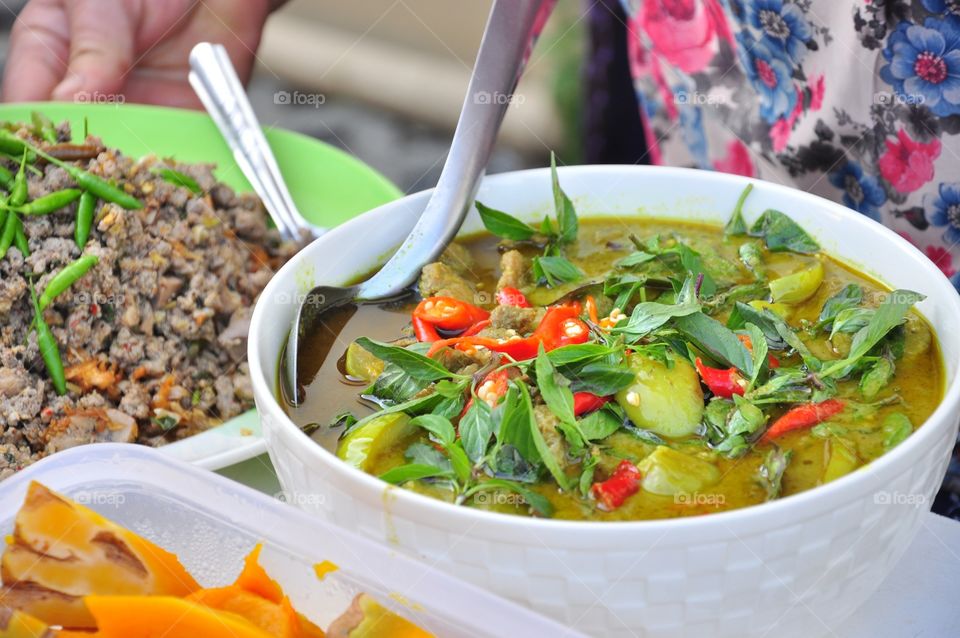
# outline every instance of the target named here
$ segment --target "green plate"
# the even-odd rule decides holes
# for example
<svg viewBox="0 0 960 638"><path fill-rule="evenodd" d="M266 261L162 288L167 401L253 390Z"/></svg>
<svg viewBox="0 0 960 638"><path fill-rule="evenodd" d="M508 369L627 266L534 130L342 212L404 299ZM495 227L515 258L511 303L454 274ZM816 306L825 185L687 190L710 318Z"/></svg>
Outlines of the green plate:
<svg viewBox="0 0 960 638"><path fill-rule="evenodd" d="M240 191L252 191L216 127L207 115L199 112L141 105L39 103L0 105L0 120L29 122L31 110L41 111L55 122L70 120L75 139L82 138L85 117L89 133L100 137L107 146L117 148L129 156L140 157L150 154L189 163L211 163L216 165L215 174L223 182ZM339 149L303 135L279 129L268 129L266 136L298 208L309 221L321 227L332 227L357 215L401 196L402 192L376 171ZM266 451L255 411L250 411L213 429L161 448L173 456L209 469L219 469L254 457Z"/></svg>

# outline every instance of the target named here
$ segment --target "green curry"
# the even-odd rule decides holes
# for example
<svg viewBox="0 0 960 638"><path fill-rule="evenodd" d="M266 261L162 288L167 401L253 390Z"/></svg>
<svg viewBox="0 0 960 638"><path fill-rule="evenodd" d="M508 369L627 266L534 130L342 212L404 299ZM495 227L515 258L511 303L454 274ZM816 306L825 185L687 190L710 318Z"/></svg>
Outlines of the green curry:
<svg viewBox="0 0 960 638"><path fill-rule="evenodd" d="M394 484L455 504L517 514L591 520L634 520L696 515L752 505L803 491L851 473L900 443L931 414L943 395L939 349L927 323L911 308L923 295L905 290L892 291L823 254L815 241L787 215L770 209L748 226L740 212L748 187L725 228L636 217L580 220L554 177L556 213L535 227L477 203L488 234L463 240L422 271L419 303L351 309L309 339L317 366L302 378L306 399L290 416L346 462Z"/></svg>

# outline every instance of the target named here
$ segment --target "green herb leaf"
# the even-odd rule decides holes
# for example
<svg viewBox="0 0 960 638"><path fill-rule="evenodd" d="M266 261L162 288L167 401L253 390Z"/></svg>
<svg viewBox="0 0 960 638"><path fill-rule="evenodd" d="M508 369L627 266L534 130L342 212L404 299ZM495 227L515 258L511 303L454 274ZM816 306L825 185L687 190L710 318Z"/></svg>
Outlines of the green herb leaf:
<svg viewBox="0 0 960 638"><path fill-rule="evenodd" d="M732 331L719 322L707 316L700 311L692 314L676 318L674 324L678 331L698 348L723 365L735 367L748 378L753 377L753 363L749 352Z"/></svg>
<svg viewBox="0 0 960 638"><path fill-rule="evenodd" d="M451 476L451 472L437 467L412 463L392 468L378 477L384 481L395 485L426 478Z"/></svg>
<svg viewBox="0 0 960 638"><path fill-rule="evenodd" d="M557 173L555 155L551 152L551 176L556 218L558 227L558 241L562 244L568 244L576 241L578 232L578 218L573 203L560 186Z"/></svg>
<svg viewBox="0 0 960 638"><path fill-rule="evenodd" d="M743 235L747 233L747 226L743 216L742 210L745 202L753 187L753 183L748 183L740 195L736 203L732 214L724 228L724 234L728 236L735 235Z"/></svg>
<svg viewBox="0 0 960 638"><path fill-rule="evenodd" d="M603 408L590 413L579 419L580 430L588 441L599 441L615 433L621 427L622 421L611 411Z"/></svg>
<svg viewBox="0 0 960 638"><path fill-rule="evenodd" d="M734 331L745 328L746 323L752 323L760 328L767 340L769 348L778 351L786 350L789 346L781 337L777 325L786 323L777 315L766 309L759 310L745 303L737 302L727 322L727 327Z"/></svg>
<svg viewBox="0 0 960 638"><path fill-rule="evenodd" d="M819 244L801 227L788 216L776 210L769 209L761 215L750 229L751 235L763 238L765 244L769 250L774 252L789 251L805 254L817 253L820 249Z"/></svg>
<svg viewBox="0 0 960 638"><path fill-rule="evenodd" d="M616 325L611 332L624 335L632 342L640 340L672 319L689 315L699 312L701 308L700 304L695 302L671 305L655 302L642 302L635 306L627 322L622 322Z"/></svg>
<svg viewBox="0 0 960 638"><path fill-rule="evenodd" d="M925 298L923 295L909 290L895 290L888 295L876 310L868 325L863 328L855 334L847 357L828 364L822 371L822 376L838 375L842 377L849 373L853 366L886 336L892 330L901 324L912 306Z"/></svg>
<svg viewBox="0 0 960 638"><path fill-rule="evenodd" d="M446 448L452 445L456 438L456 432L450 420L442 416L434 414L426 414L415 417L409 423L426 430L436 438L437 442Z"/></svg>
<svg viewBox="0 0 960 638"><path fill-rule="evenodd" d="M503 401L494 410L495 415L498 411L501 415L499 430L497 434L497 447L512 446L524 460L531 464L535 465L539 463L539 453L532 439L530 431L530 422L534 417L528 409L528 404L521 400L519 387L523 383L516 381L511 381Z"/></svg>
<svg viewBox="0 0 960 638"><path fill-rule="evenodd" d="M831 326L839 313L844 310L854 308L862 302L863 296L863 290L861 286L852 283L845 286L826 301L823 306L818 318L817 329L826 328Z"/></svg>
<svg viewBox="0 0 960 638"><path fill-rule="evenodd" d="M559 376L541 344L535 363L537 386L547 406L551 411L563 424L575 424L573 395L566 380Z"/></svg>
<svg viewBox="0 0 960 638"><path fill-rule="evenodd" d="M762 410L743 397L734 394L734 405L728 413L722 426L712 431L713 437L710 442L715 449L729 458L738 458L747 452L752 444L762 434L766 421L766 417Z"/></svg>
<svg viewBox="0 0 960 638"><path fill-rule="evenodd" d="M460 421L458 429L464 449L469 459L475 463L484 457L491 437L496 428L496 423L493 417L491 408L485 401L475 399Z"/></svg>
<svg viewBox="0 0 960 638"><path fill-rule="evenodd" d="M525 385L519 384L520 399L528 416L528 424L530 432L530 438L541 460L562 490L569 490L569 481L556 458L547 444L538 426L533 410L531 399Z"/></svg>
<svg viewBox="0 0 960 638"><path fill-rule="evenodd" d="M617 261L615 265L620 268L629 268L638 266L646 263L652 260L656 259L656 255L643 251L638 250Z"/></svg>
<svg viewBox="0 0 960 638"><path fill-rule="evenodd" d="M783 476L791 460L793 452L789 450L783 450L775 445L767 454L763 462L758 469L758 481L765 491L767 500L774 500L780 496Z"/></svg>
<svg viewBox="0 0 960 638"><path fill-rule="evenodd" d="M768 352L768 344L763 332L754 323L748 323L745 327L750 338L752 347L751 351L753 366L753 373L750 378L747 390L752 389L761 379L766 377L766 373L769 369Z"/></svg>
<svg viewBox="0 0 960 638"><path fill-rule="evenodd" d="M531 239L536 232L534 228L507 213L489 207L476 200L475 204L485 228L494 235L506 239L516 241L523 241Z"/></svg>
<svg viewBox="0 0 960 638"><path fill-rule="evenodd" d="M419 380L428 381L436 381L447 378L457 377L438 362L423 355L408 349L372 340L366 337L360 337L355 342L378 358L395 365L401 369L407 374Z"/></svg>
<svg viewBox="0 0 960 638"><path fill-rule="evenodd" d="M867 326L875 313L875 309L867 308L854 307L840 310L833 320L829 338L832 339L839 333L845 333L852 334L857 332Z"/></svg>
<svg viewBox="0 0 960 638"><path fill-rule="evenodd" d="M552 516L553 508L548 499L541 495L515 482L504 479L494 478L483 481L470 489L465 496L471 496L481 491L500 489L506 490L514 493L518 495L538 514L545 517Z"/></svg>
<svg viewBox="0 0 960 638"><path fill-rule="evenodd" d="M580 280L584 275L579 268L563 256L552 255L534 257L532 267L534 278L540 283L544 283L551 287L555 286L560 283L573 282Z"/></svg>
<svg viewBox="0 0 960 638"><path fill-rule="evenodd" d="M877 359L873 366L867 370L861 378L859 385L860 392L865 399L870 400L874 399L879 393L884 388L888 385L893 378L895 370L894 362L889 358L885 356Z"/></svg>
<svg viewBox="0 0 960 638"><path fill-rule="evenodd" d="M755 242L749 241L742 244L738 251L739 258L744 265L757 280L764 281L767 279L767 271L763 259L761 250Z"/></svg>
<svg viewBox="0 0 960 638"><path fill-rule="evenodd" d="M598 343L585 343L564 346L554 349L547 353L551 363L555 366L559 367L571 364L593 361L603 358L612 354L615 350L609 346Z"/></svg>
<svg viewBox="0 0 960 638"><path fill-rule="evenodd" d="M888 451L898 445L910 435L913 431L913 425L908 417L902 413L895 412L887 415L883 422L881 427L884 434L883 445L885 451Z"/></svg>
<svg viewBox="0 0 960 638"><path fill-rule="evenodd" d="M406 373L403 369L396 365L388 363L384 367L383 372L377 377L373 383L364 390L361 396L373 401L382 406L386 407L407 401L428 386L430 382L414 378Z"/></svg>
<svg viewBox="0 0 960 638"><path fill-rule="evenodd" d="M601 396L608 396L628 386L634 381L635 375L633 371L621 365L602 362L594 362L585 365L568 375L564 370L564 375L571 379L571 390L578 392L588 392Z"/></svg>

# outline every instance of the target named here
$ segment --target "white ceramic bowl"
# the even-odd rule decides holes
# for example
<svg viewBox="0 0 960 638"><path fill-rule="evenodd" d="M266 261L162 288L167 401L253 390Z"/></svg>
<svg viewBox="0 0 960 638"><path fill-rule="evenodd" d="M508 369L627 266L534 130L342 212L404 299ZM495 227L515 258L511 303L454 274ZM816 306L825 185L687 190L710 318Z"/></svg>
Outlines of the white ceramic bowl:
<svg viewBox="0 0 960 638"><path fill-rule="evenodd" d="M749 221L769 207L788 213L819 240L825 249L895 287L911 288L928 296L918 307L938 332L946 366L946 397L929 420L900 446L867 467L820 488L755 507L695 518L629 523L568 522L508 516L448 505L386 484L343 463L305 436L285 415L275 398L278 358L295 310L293 302L315 283L341 284L372 268L404 238L430 195L425 191L378 208L329 232L288 262L268 285L254 311L249 350L251 373L268 449L283 486L307 510L420 558L596 636L813 636L831 631L876 589L911 541L943 477L958 426L960 336L956 330L960 299L950 283L924 255L895 233L837 204L785 187L757 181L745 209ZM560 169L560 181L583 215L618 215L725 221L747 180L722 174L669 168L590 166ZM478 200L530 220L539 219L552 205L548 170L533 170L488 177L481 186ZM464 226L465 233L481 228L475 213Z"/></svg>

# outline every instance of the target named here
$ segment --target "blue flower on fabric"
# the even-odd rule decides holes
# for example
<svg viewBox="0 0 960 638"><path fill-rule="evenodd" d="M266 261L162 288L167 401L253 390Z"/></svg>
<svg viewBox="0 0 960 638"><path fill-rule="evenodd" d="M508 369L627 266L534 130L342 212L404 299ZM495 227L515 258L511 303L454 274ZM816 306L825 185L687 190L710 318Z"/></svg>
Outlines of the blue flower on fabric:
<svg viewBox="0 0 960 638"><path fill-rule="evenodd" d="M698 167L702 169L712 168L709 160L707 139L702 121L702 111L700 107L687 105L680 109L679 115L682 139L692 155Z"/></svg>
<svg viewBox="0 0 960 638"><path fill-rule="evenodd" d="M847 206L876 221L880 221L880 213L878 208L886 202L886 194L875 176L866 175L859 164L848 161L838 170L829 174L829 179L832 184L844 192L842 201Z"/></svg>
<svg viewBox="0 0 960 638"><path fill-rule="evenodd" d="M759 115L767 122L771 124L781 117L790 113L796 104L797 93L792 82L792 69L785 56L785 52L769 45L763 40L757 42L749 32L744 31L737 35L737 56L747 78L758 94L760 101Z"/></svg>
<svg viewBox="0 0 960 638"><path fill-rule="evenodd" d="M779 0L755 0L744 3L747 21L755 28L763 33L762 41L772 46L782 49L793 63L799 63L807 51L807 44L812 36L812 30L802 11L797 5Z"/></svg>
<svg viewBox="0 0 960 638"><path fill-rule="evenodd" d="M888 39L883 54L889 63L881 68L880 77L893 87L898 95L926 106L936 115L942 117L960 113L960 18L950 16L943 19L928 17L923 26L904 21L899 23Z"/></svg>
<svg viewBox="0 0 960 638"><path fill-rule="evenodd" d="M960 243L960 183L940 183L937 193L927 193L923 199L924 208L930 221L934 226L945 227L943 238L945 242L952 244Z"/></svg>
<svg viewBox="0 0 960 638"><path fill-rule="evenodd" d="M960 15L960 3L955 0L922 0L922 4L930 13L947 15L949 14L956 15Z"/></svg>

